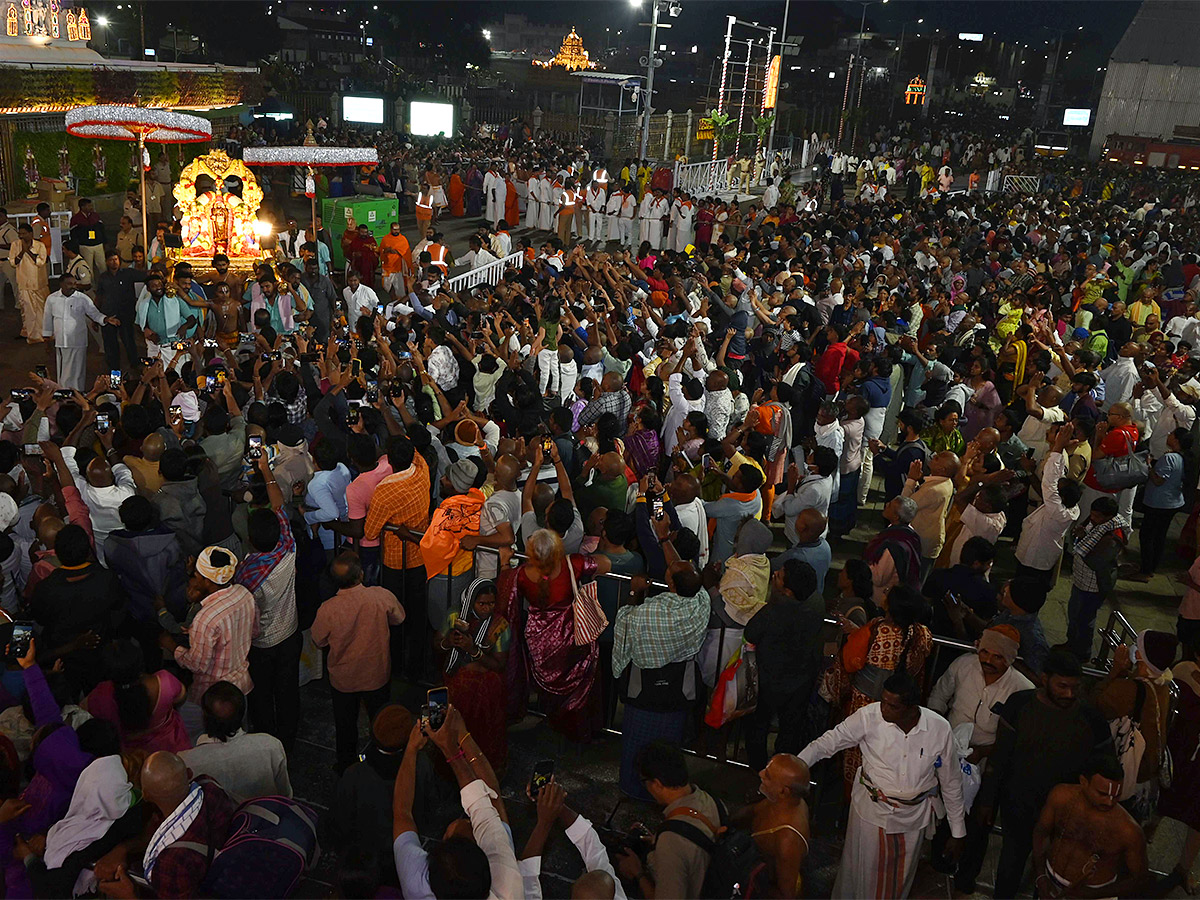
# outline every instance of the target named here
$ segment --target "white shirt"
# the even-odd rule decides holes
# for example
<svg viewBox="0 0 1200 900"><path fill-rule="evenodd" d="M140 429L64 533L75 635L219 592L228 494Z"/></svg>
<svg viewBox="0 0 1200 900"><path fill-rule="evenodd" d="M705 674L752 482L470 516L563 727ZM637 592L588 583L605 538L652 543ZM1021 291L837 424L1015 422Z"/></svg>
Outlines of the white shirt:
<svg viewBox="0 0 1200 900"><path fill-rule="evenodd" d="M468 263L470 269L473 270L481 268L498 261L497 257L486 249L481 248L479 251L472 250L465 254L463 260Z"/></svg>
<svg viewBox="0 0 1200 900"><path fill-rule="evenodd" d="M112 465L113 484L106 487L95 487L89 484L80 472L75 457L75 447L63 447L63 458L89 511L94 538L94 545L98 561L105 563L103 549L108 535L113 531L124 527L119 516L119 509L124 500L137 494L137 488L129 468L123 462Z"/></svg>
<svg viewBox="0 0 1200 900"><path fill-rule="evenodd" d="M873 784L888 797L903 800L913 799L940 787L952 837L966 836L962 797L962 779L949 722L933 711L921 707L918 723L908 733L883 719L878 702L858 710L804 748L798 756L809 766L842 750L857 746L862 750L862 771ZM891 834L918 831L933 823L934 811L931 796L918 804L897 806L872 800L863 784L856 777L852 791L852 811L862 820Z"/></svg>
<svg viewBox="0 0 1200 900"><path fill-rule="evenodd" d="M1135 387L1140 380L1135 361L1129 357L1118 357L1111 365L1099 372L1099 378L1105 384L1104 397L1101 408L1106 411L1115 403L1124 403L1129 401Z"/></svg>
<svg viewBox="0 0 1200 900"><path fill-rule="evenodd" d="M796 518L802 510L814 508L824 516L828 516L828 509L832 492L833 477L813 473L805 476L797 486L795 493L785 493L776 497L772 505L771 518L784 518L784 534L791 547L798 543L798 536L795 529Z"/></svg>
<svg viewBox="0 0 1200 900"><path fill-rule="evenodd" d="M1023 522L1015 556L1021 564L1043 571L1048 571L1054 568L1061 556L1066 532L1079 516L1079 506L1065 507L1058 492L1058 482L1065 474L1065 458L1061 452L1052 452L1047 456L1041 483L1042 504L1026 516Z"/></svg>
<svg viewBox="0 0 1200 900"><path fill-rule="evenodd" d="M90 319L99 324L103 324L106 318L95 306L89 297L81 291L75 290L69 296L57 291L49 295L45 302L43 325L43 338L54 337L55 347L65 349L72 348L83 349L87 347L88 336L85 319Z"/></svg>
<svg viewBox="0 0 1200 900"><path fill-rule="evenodd" d="M1162 407L1148 439L1148 444L1151 455L1157 460L1167 452L1166 441L1170 433L1178 428L1184 428L1190 431L1196 419L1196 409L1190 405L1181 403L1173 393L1169 393L1167 399L1161 403Z"/></svg>
<svg viewBox="0 0 1200 900"><path fill-rule="evenodd" d="M971 747L987 746L995 742L1000 718L992 709L1007 700L1014 693L1035 688L1032 682L1012 665L992 685L986 685L977 655L966 652L955 659L935 685L929 697L929 708L942 715L946 715L952 728L967 722L973 723Z"/></svg>
<svg viewBox="0 0 1200 900"><path fill-rule="evenodd" d="M582 858L586 871L604 870L612 879L614 884L614 900L626 900L627 896L622 888L620 879L613 869L606 848L589 820L580 814L564 832L574 845ZM524 900L542 900L542 890L540 882L541 864L542 856L537 856L524 859L518 861L524 884Z"/></svg>
<svg viewBox="0 0 1200 900"><path fill-rule="evenodd" d="M679 371L670 375L668 379L668 395L672 405L665 418L662 431L665 453L669 455L674 452L677 442L677 429L682 425L688 414L693 411L703 411L705 400L703 394L698 400L690 400L685 396L682 386L683 375Z"/></svg>
<svg viewBox="0 0 1200 900"><path fill-rule="evenodd" d="M701 569L706 565L710 554L708 529L707 524L708 520L703 499L698 497L688 504L675 504L675 511L682 526L693 531L699 539L700 546L699 557Z"/></svg>
<svg viewBox="0 0 1200 900"><path fill-rule="evenodd" d="M1006 523L1006 514L1002 511L991 513L983 513L972 503L962 510L961 517L962 528L952 547L949 562L952 567L959 563L963 545L972 537L981 536L994 545L1003 531Z"/></svg>
<svg viewBox="0 0 1200 900"><path fill-rule="evenodd" d="M1186 340L1191 346L1190 355L1194 357L1200 355L1200 319L1193 315L1189 317L1185 316L1175 316L1167 322L1164 331L1167 336L1173 341Z"/></svg>
<svg viewBox="0 0 1200 900"><path fill-rule="evenodd" d="M1023 443L1034 451L1034 459L1040 461L1046 454L1049 448L1047 437L1050 425L1066 421L1066 413L1060 407L1043 407L1043 414L1041 420L1028 414L1017 435Z"/></svg>
<svg viewBox="0 0 1200 900"><path fill-rule="evenodd" d="M609 196L605 210L609 216L617 216L621 213L625 198L625 194L621 190L617 189Z"/></svg>
<svg viewBox="0 0 1200 900"><path fill-rule="evenodd" d="M343 297L348 313L348 320L352 328L359 317L373 314L380 300L373 289L361 283L356 291L352 292L348 286L343 289Z"/></svg>
<svg viewBox="0 0 1200 900"><path fill-rule="evenodd" d="M733 396L729 388L711 392L706 390L704 397L704 412L709 424L709 437L719 440L724 440L728 432L733 406Z"/></svg>
<svg viewBox="0 0 1200 900"><path fill-rule="evenodd" d="M597 213L601 213L605 211L606 197L604 191L598 188L589 188L586 195L586 205L591 212Z"/></svg>

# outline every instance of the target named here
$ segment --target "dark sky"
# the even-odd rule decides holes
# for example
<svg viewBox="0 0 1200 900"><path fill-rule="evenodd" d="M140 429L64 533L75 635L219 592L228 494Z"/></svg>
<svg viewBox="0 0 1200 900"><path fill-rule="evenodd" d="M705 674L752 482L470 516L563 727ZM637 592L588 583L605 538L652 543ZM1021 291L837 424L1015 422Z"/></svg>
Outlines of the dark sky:
<svg viewBox="0 0 1200 900"><path fill-rule="evenodd" d="M1055 38L1058 29L1067 32L1105 60L1139 7L1137 0L1103 0L1099 2L968 0L891 0L886 4L873 2L867 12L868 28L896 35L907 21L910 36L918 27L924 35L934 28L953 33L961 31L992 33L1004 40L1027 40L1031 45ZM648 29L636 27L648 18L651 0L642 0L641 8L634 9L628 0L530 0L504 3L488 0L332 0L349 10L346 20L368 19L383 13L400 14L412 28L433 35L446 26L482 25L507 13L522 13L532 20L577 28L588 46L603 46L606 26L637 45L647 42ZM251 56L270 51L263 45L266 0L187 0L150 0L146 2L148 35L169 21L204 32L212 47L222 46L232 56ZM678 18L660 17L674 27L663 34L663 41L673 46L698 44L710 53L718 52L723 42L726 15L735 13L741 19L782 26L785 0L680 0L683 12ZM856 29L863 6L854 0L793 0L790 5L788 33L805 35L808 48L827 43L840 26ZM131 38L136 31L128 2L119 13L113 0L93 0L88 4L94 15L102 12L126 23ZM925 25L917 26L914 20L924 17ZM313 0L314 6L329 1Z"/></svg>

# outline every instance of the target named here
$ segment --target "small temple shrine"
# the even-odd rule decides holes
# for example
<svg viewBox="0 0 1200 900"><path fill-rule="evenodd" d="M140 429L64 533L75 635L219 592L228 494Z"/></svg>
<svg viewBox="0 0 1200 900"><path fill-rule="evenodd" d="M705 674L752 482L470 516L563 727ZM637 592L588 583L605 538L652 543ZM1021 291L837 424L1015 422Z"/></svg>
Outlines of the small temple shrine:
<svg viewBox="0 0 1200 900"><path fill-rule="evenodd" d="M596 63L590 59L588 52L584 47L581 39L572 26L570 33L565 37L558 53L549 61L533 60L533 65L548 68L556 66L572 71L591 69L596 68Z"/></svg>

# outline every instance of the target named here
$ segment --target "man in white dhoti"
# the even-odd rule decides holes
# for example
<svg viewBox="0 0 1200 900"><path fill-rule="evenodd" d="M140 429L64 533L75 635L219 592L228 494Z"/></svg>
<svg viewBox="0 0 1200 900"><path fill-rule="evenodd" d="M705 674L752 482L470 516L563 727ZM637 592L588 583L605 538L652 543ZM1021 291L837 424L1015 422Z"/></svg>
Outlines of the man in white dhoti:
<svg viewBox="0 0 1200 900"><path fill-rule="evenodd" d="M655 195L648 190L644 195L638 208L638 239L639 243L651 241L651 235L652 227L660 227L661 223L654 220Z"/></svg>
<svg viewBox="0 0 1200 900"><path fill-rule="evenodd" d="M624 193L619 215L620 243L622 247L631 247L633 239L634 220L638 207L638 202L635 194L631 190Z"/></svg>
<svg viewBox="0 0 1200 900"><path fill-rule="evenodd" d="M778 185L779 179L773 178L768 184L762 196L762 208L769 210L777 205L780 199L780 189Z"/></svg>
<svg viewBox="0 0 1200 900"><path fill-rule="evenodd" d="M671 248L680 253L685 252L687 246L694 241L694 227L695 205L688 194L683 193L676 206L674 242Z"/></svg>
<svg viewBox="0 0 1200 900"><path fill-rule="evenodd" d="M589 239L598 244L603 243L606 238L605 219L606 203L607 199L604 188L594 180L586 193L585 202L587 207Z"/></svg>
<svg viewBox="0 0 1200 900"><path fill-rule="evenodd" d="M649 240L653 249L660 250L664 248L664 237L665 227L670 214L669 200L661 189L654 191L651 207L651 217L647 240Z"/></svg>
<svg viewBox="0 0 1200 900"><path fill-rule="evenodd" d="M539 224L540 204L540 181L542 169L538 166L534 168L527 182L527 202L524 220L524 228L532 230L537 229Z"/></svg>
<svg viewBox="0 0 1200 900"><path fill-rule="evenodd" d="M620 216L626 194L618 184L609 195L605 208L606 234L606 240L612 242L621 242L621 235Z"/></svg>
<svg viewBox="0 0 1200 900"><path fill-rule="evenodd" d="M934 803L939 794L951 829L945 852L952 860L958 857L966 833L962 797L962 776L949 722L920 705L920 686L908 673L897 673L884 682L880 701L859 709L805 748L798 757L809 766L842 750L857 746L862 750L862 764L854 778L846 840L831 897L836 898L906 898L910 892L925 835L932 832L936 816Z"/></svg>
<svg viewBox="0 0 1200 900"><path fill-rule="evenodd" d="M668 197L669 205L668 227L666 239L664 247L668 249L674 249L678 230L678 221L679 209L683 199L683 195L680 191L674 198Z"/></svg>
<svg viewBox="0 0 1200 900"><path fill-rule="evenodd" d="M506 194L506 189L503 177L498 173L496 163L490 162L484 178L483 190L486 202L486 220L495 228L504 212L504 201Z"/></svg>
<svg viewBox="0 0 1200 900"><path fill-rule="evenodd" d="M61 276L58 290L48 296L45 304L42 334L47 344L47 349L55 363L56 379L63 388L85 391L86 357L88 337L86 319L119 328L120 321L112 317L105 317L95 306L90 298L81 291L76 290L76 277L68 272Z"/></svg>
<svg viewBox="0 0 1200 900"><path fill-rule="evenodd" d="M556 205L554 184L548 172L543 172L538 185L539 216L538 225L539 230L550 231L554 229L553 220L553 215Z"/></svg>

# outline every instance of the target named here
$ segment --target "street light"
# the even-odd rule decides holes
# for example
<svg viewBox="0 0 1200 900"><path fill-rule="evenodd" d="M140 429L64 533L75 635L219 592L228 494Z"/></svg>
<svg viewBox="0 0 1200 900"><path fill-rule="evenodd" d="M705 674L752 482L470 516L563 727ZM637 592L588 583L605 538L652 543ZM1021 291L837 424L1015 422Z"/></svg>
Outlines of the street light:
<svg viewBox="0 0 1200 900"><path fill-rule="evenodd" d="M645 160L648 148L649 136L650 116L652 109L654 70L662 61L656 57L656 39L659 22L660 8L665 6L672 17L679 16L681 8L676 0L671 0L669 5L663 0L652 0L651 30L648 55L644 60L647 67L647 81L643 97L643 121L640 148L640 157ZM631 6L640 7L642 0L630 0Z"/></svg>
<svg viewBox="0 0 1200 900"><path fill-rule="evenodd" d="M860 69L859 88L859 97L856 108L861 106L861 100L863 85L865 78L865 68L862 59L863 34L865 30L865 16L868 7L877 3L886 4L889 0L859 0L862 10L860 21L860 29L858 35L857 57L855 61L859 64ZM858 125L856 116L856 120L851 143L851 150L856 145Z"/></svg>

